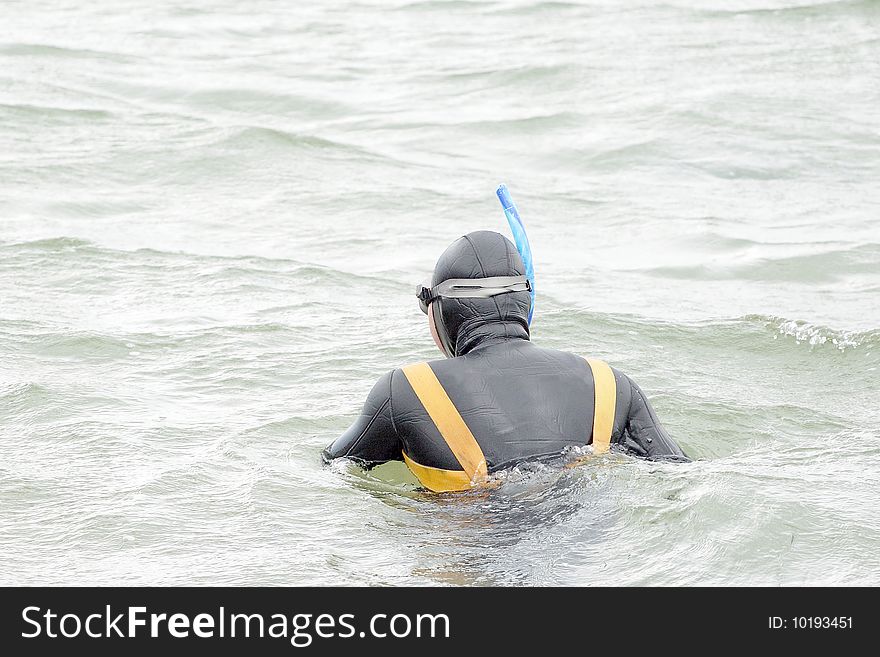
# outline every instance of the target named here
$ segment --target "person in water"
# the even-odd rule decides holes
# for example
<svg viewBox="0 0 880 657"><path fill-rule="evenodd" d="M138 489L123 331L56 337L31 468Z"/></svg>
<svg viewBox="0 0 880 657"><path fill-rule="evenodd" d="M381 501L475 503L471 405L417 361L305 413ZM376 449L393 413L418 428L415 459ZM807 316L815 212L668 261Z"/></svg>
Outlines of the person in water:
<svg viewBox="0 0 880 657"><path fill-rule="evenodd" d="M425 488L438 492L464 490L487 481L490 474L524 461L556 458L571 448L593 445L592 453L601 453L612 447L625 453L649 459L687 461L686 455L662 427L644 392L626 375L602 362L532 344L529 330L530 290L521 256L512 242L497 232L477 231L457 239L438 259L430 285L419 286L419 302L428 319L431 335L446 359L399 368L383 375L369 394L361 414L346 432L323 451L324 463L344 456L367 468L394 460L403 460Z"/></svg>

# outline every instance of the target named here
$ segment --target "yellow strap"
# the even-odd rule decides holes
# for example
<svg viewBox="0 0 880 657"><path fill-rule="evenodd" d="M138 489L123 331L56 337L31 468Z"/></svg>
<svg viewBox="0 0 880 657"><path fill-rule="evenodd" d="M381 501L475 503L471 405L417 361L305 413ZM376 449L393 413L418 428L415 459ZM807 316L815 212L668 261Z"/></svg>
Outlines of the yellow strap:
<svg viewBox="0 0 880 657"><path fill-rule="evenodd" d="M447 492L467 490L471 488L471 480L463 470L446 470L422 465L414 461L404 452L404 461L411 472L415 475L422 485L434 492Z"/></svg>
<svg viewBox="0 0 880 657"><path fill-rule="evenodd" d="M608 364L603 361L595 359L586 359L592 371L594 382L594 414L592 436L593 454L601 454L606 452L609 448L614 422L616 403L616 382L613 372Z"/></svg>
<svg viewBox="0 0 880 657"><path fill-rule="evenodd" d="M487 478L487 467L484 455L479 445L427 362L404 367L403 371L414 391L443 438L458 461L467 477L468 481L481 481Z"/></svg>

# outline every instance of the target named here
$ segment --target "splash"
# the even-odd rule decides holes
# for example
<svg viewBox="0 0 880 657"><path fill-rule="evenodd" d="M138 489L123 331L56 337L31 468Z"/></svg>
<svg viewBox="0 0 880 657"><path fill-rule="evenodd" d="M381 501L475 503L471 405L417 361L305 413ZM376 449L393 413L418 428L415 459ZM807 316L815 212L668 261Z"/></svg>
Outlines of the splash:
<svg viewBox="0 0 880 657"><path fill-rule="evenodd" d="M805 343L813 347L825 345L831 345L842 351L849 349L854 349L867 344L877 339L877 331L860 332L836 330L812 324L802 320L787 320L780 318L770 318L768 325L776 331L775 340L781 336L794 338L797 344Z"/></svg>

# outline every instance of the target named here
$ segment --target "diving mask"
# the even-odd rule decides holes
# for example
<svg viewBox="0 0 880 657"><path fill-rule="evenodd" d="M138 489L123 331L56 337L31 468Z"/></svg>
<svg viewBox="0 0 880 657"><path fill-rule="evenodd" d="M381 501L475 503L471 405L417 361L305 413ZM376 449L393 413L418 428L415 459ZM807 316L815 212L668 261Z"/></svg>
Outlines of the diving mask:
<svg viewBox="0 0 880 657"><path fill-rule="evenodd" d="M427 314L429 304L437 298L489 298L501 294L525 291L531 291L531 284L525 276L498 276L474 279L448 279L432 287L427 281L417 286L416 293L422 312Z"/></svg>

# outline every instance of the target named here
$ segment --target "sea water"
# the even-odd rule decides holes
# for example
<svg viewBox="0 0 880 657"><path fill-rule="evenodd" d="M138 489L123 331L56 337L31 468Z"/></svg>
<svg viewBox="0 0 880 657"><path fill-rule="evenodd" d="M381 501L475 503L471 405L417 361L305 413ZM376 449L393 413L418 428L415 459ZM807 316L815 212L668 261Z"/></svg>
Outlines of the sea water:
<svg viewBox="0 0 880 657"><path fill-rule="evenodd" d="M271 1L5 0L0 7L0 584L580 584L880 584L880 4L875 0L589 1ZM667 428L695 462L663 465L612 454L575 469L520 467L494 492L445 496L424 493L399 463L365 473L347 463L323 469L318 453L352 422L375 379L394 367L438 356L412 292L450 241L474 229L508 230L493 190L506 181L529 230L538 278L534 342L607 360L642 384Z"/></svg>

